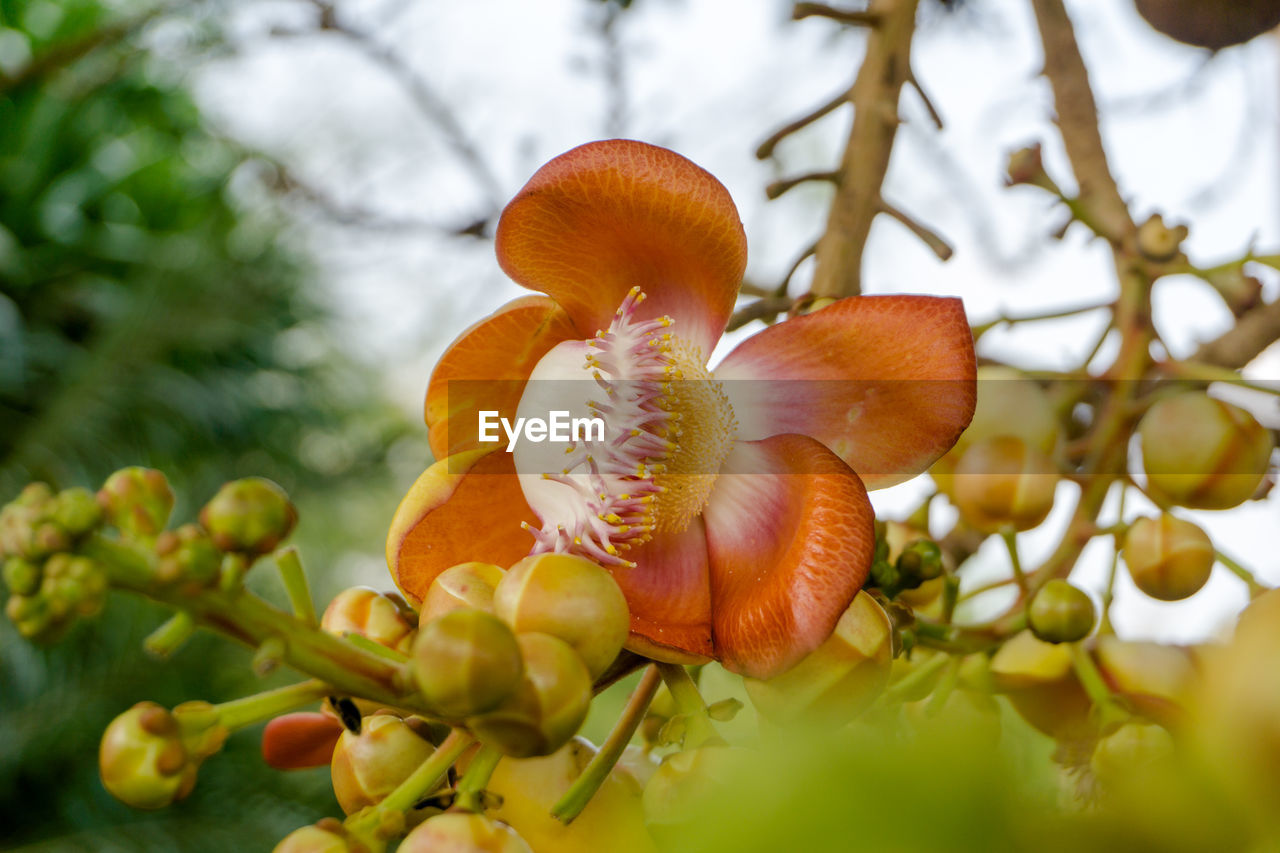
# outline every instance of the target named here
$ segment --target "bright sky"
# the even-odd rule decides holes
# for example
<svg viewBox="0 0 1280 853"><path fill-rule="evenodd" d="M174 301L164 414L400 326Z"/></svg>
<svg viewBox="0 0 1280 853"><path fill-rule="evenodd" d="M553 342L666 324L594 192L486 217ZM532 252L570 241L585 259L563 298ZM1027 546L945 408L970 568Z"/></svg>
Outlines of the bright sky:
<svg viewBox="0 0 1280 853"><path fill-rule="evenodd" d="M195 76L201 101L227 132L281 158L301 177L341 204L447 227L465 226L486 209L486 194L505 202L544 161L579 143L612 134L600 4L591 0L494 0L481 4L341 0L339 14L402 58L452 111L498 184L489 194L384 68L339 35L268 36L272 28L306 29L315 16L308 2L255 3L236 19L237 54L200 66ZM1001 186L1007 154L1031 141L1043 142L1048 171L1069 187L1068 170L1049 117L1052 108L1028 4L1020 0L970 0L952 16L926 2L914 50L915 70L947 124L937 132L913 92L903 94L902 125L885 197L944 235L957 251L945 265L894 222L876 223L863 275L868 293L919 292L962 296L973 320L1085 304L1109 297L1115 285L1108 251L1076 225L1061 242L1045 238L1064 218L1038 190ZM624 135L673 147L721 178L739 205L751 248L750 278L773 283L822 228L829 189L807 185L769 203L762 188L775 177L834 167L851 117L839 112L779 147L780 164L756 162L752 151L772 130L849 85L862 53L862 36L817 19L789 22L790 3L767 0L639 0L614 30L623 54ZM1103 131L1114 171L1138 218L1156 212L1192 227L1185 247L1193 261L1206 266L1240 256L1252 240L1261 250L1280 251L1276 39L1264 38L1215 56L1170 42L1147 28L1127 2L1068 2L1105 117ZM434 360L462 328L522 292L497 269L490 242L444 237L429 227L389 233L316 224L301 233L323 264L324 285L347 323L353 348L384 368L389 391L409 411L418 412ZM1117 625L1122 634L1180 640L1205 636L1245 602L1242 584L1219 569L1208 590L1186 604L1161 604L1145 598L1120 575ZM1088 350L1102 322L1096 313L1077 320L992 331L980 351L1040 368L1062 367ZM1169 279L1158 284L1156 322L1174 353L1184 353L1231 325L1222 301L1200 284ZM1228 513L1188 513L1209 528L1220 547L1280 584L1274 532L1280 524L1280 499ZM1033 563L1051 546L1072 501L1061 499L1049 524L1024 538L1024 559ZM1101 590L1110 554L1105 542L1095 542L1075 578L1089 589ZM876 495L881 511L901 511L928 488L923 479ZM1249 370L1254 377L1280 379L1280 355L1272 351ZM994 552L983 557L985 572L1007 572L1007 558ZM1261 270L1269 300L1280 294L1280 278ZM1270 398L1263 416L1280 424L1280 410ZM810 270L806 265L792 284L801 293Z"/></svg>

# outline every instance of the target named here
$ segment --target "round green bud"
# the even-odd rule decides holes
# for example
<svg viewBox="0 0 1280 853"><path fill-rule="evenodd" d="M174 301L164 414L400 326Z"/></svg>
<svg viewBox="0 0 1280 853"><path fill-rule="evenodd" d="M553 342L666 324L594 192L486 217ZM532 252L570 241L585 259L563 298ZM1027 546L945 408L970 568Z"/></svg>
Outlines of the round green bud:
<svg viewBox="0 0 1280 853"><path fill-rule="evenodd" d="M434 579L422 601L420 612L420 622L424 623L449 611L462 608L471 608L490 612L494 612L494 592L506 572L497 565L481 562L466 562L448 568Z"/></svg>
<svg viewBox="0 0 1280 853"><path fill-rule="evenodd" d="M618 655L630 632L630 616L626 600L617 584L606 570L586 558L567 554L538 554L516 562L501 580L494 593L495 612L518 633L533 632L551 634L570 644L581 657L593 679L602 673Z"/></svg>
<svg viewBox="0 0 1280 853"><path fill-rule="evenodd" d="M331 777L335 796L345 813L353 814L363 808L378 803L413 773L434 751L432 744L408 721L389 713L380 713L364 718L359 734L344 729L334 749L331 760Z"/></svg>
<svg viewBox="0 0 1280 853"><path fill-rule="evenodd" d="M778 723L815 723L827 726L842 726L867 709L889 682L893 657L892 625L886 613L867 592L860 591L840 618L831 636L820 646L787 671L768 680L744 679L748 695L761 715Z"/></svg>
<svg viewBox="0 0 1280 853"><path fill-rule="evenodd" d="M1051 579L1036 593L1028 608L1028 623L1033 633L1041 640L1052 643L1067 643L1079 641L1092 631L1096 621L1096 610L1092 600L1084 591L1064 580Z"/></svg>
<svg viewBox="0 0 1280 853"><path fill-rule="evenodd" d="M539 633L523 633L516 636L524 663L524 674L515 691L493 711L467 719L467 725L481 741L498 749L506 755L518 758L549 754L560 748L577 732L585 718L590 705L592 681L585 664L572 647L555 636Z"/></svg>
<svg viewBox="0 0 1280 853"><path fill-rule="evenodd" d="M454 610L420 627L412 648L411 673L427 704L446 720L457 720L493 710L511 696L519 687L524 669L520 646L510 627L493 615L476 610Z"/></svg>
<svg viewBox="0 0 1280 853"><path fill-rule="evenodd" d="M42 577L42 572L40 566L29 560L15 556L5 560L3 566L3 578L6 586L10 592L16 595L31 595L39 588Z"/></svg>
<svg viewBox="0 0 1280 853"><path fill-rule="evenodd" d="M399 853L533 853L532 849L511 827L480 814L464 812L449 812L429 818L406 836L398 849Z"/></svg>
<svg viewBox="0 0 1280 853"><path fill-rule="evenodd" d="M1158 500L1198 509L1230 509L1253 496L1266 473L1274 444L1272 436L1249 412L1199 392L1189 392L1159 401L1146 412L1137 429L1142 449L1142 463L1148 479L1148 491Z"/></svg>
<svg viewBox="0 0 1280 853"><path fill-rule="evenodd" d="M314 824L295 830L279 842L272 853L366 853L368 848L350 838L340 822L332 818L326 818Z"/></svg>
<svg viewBox="0 0 1280 853"><path fill-rule="evenodd" d="M1052 462L1045 454L1018 438L1010 436L997 436L977 443L966 450L956 465L952 489L954 504L970 525L983 532L996 532L1008 525L1019 531L1035 527L1045 520L1053 506L1058 474Z"/></svg>
<svg viewBox="0 0 1280 853"><path fill-rule="evenodd" d="M82 536L94 530L103 522L103 511L95 495L87 489L80 487L75 487L60 492L55 500L54 521L74 537Z"/></svg>
<svg viewBox="0 0 1280 853"><path fill-rule="evenodd" d="M60 634L61 624L55 624L47 599L38 594L29 596L12 594L5 603L5 614L14 625L20 635L27 639L37 641L51 641Z"/></svg>
<svg viewBox="0 0 1280 853"><path fill-rule="evenodd" d="M297 513L284 490L276 483L262 477L252 477L225 483L199 513L200 522L209 533L215 545L225 551L254 555L268 553L273 550L292 532L297 520Z"/></svg>
<svg viewBox="0 0 1280 853"><path fill-rule="evenodd" d="M167 523L175 501L174 494L164 474L157 470L138 467L130 467L115 472L107 479L97 495L97 499L104 512L105 520L129 538L151 538L160 533Z"/></svg>
<svg viewBox="0 0 1280 853"><path fill-rule="evenodd" d="M1131 577L1137 587L1146 594L1161 601L1174 601L1188 598L1200 590L1209 579L1216 557L1212 539L1194 523L1164 513L1158 519L1146 517L1135 520L1126 531L1123 548L1123 555Z"/></svg>
<svg viewBox="0 0 1280 853"><path fill-rule="evenodd" d="M170 712L153 702L141 702L117 717L109 724L102 738L99 754L99 769L103 784L113 796L134 808L157 810L187 796L195 784L198 762L192 760L183 744L178 723Z"/></svg>
<svg viewBox="0 0 1280 853"><path fill-rule="evenodd" d="M411 649L414 638L414 628L412 614L408 607L399 599L366 587L353 587L341 592L331 600L321 619L321 628L339 636L353 632L386 647L407 653Z"/></svg>

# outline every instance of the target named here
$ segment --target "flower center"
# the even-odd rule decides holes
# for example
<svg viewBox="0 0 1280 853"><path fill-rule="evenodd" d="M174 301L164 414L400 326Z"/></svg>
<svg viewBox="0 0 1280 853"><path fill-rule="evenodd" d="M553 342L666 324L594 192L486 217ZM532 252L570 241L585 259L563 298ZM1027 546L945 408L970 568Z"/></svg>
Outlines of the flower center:
<svg viewBox="0 0 1280 853"><path fill-rule="evenodd" d="M678 532L686 529L707 504L719 469L731 449L738 426L723 387L711 377L700 349L672 334L670 317L638 322L633 315L645 297L638 287L630 290L608 328L586 342L571 342L554 347L537 366L519 406L519 415L547 407L548 396L562 399L567 385L578 395L572 409L605 421L604 440L571 442L559 457L560 472L550 473L544 445L517 445L515 459L525 497L544 525L534 531L534 552L572 552L612 565L635 565L621 554L649 540L655 532ZM558 391L548 391L546 379L581 378L584 368L593 382L556 383ZM585 359L571 369L567 359ZM581 400L583 385L592 390Z"/></svg>

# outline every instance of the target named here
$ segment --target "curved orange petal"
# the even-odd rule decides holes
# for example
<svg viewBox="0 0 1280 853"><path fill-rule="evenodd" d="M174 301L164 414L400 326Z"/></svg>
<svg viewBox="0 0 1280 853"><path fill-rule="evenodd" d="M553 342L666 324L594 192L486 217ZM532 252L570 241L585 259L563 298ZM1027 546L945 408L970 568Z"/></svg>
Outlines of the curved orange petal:
<svg viewBox="0 0 1280 853"><path fill-rule="evenodd" d="M496 410L504 417L513 418L526 382L535 365L555 344L581 336L561 307L548 297L531 295L508 303L467 329L450 345L432 373L425 400L425 418L429 431L430 446L436 459L481 446L477 437L477 411Z"/></svg>
<svg viewBox="0 0 1280 853"><path fill-rule="evenodd" d="M328 765L335 747L344 729L341 723L332 716L317 712L296 712L279 716L269 721L264 728L261 745L264 762L274 768L283 770L308 768Z"/></svg>
<svg viewBox="0 0 1280 853"><path fill-rule="evenodd" d="M503 451L470 450L436 462L419 477L397 509L387 538L386 557L393 579L401 591L415 604L425 595L435 577L445 569L462 562L479 561L507 567L528 554L534 541L520 526L522 520L538 526L537 519L527 505L516 476L512 455Z"/></svg>
<svg viewBox="0 0 1280 853"><path fill-rule="evenodd" d="M730 670L755 678L768 678L786 670L825 641L868 575L874 548L873 512L859 477L823 445L804 435L780 435L759 441L737 443L729 455L704 514L708 544L714 641L718 659Z"/></svg>
<svg viewBox="0 0 1280 853"><path fill-rule="evenodd" d="M746 239L738 214L726 189L709 173L672 151L632 140L609 140L585 144L558 157L539 169L504 211L496 231L498 261L511 278L526 287L546 293L563 306L579 329L588 334L607 327L628 289L639 285L649 297L638 313L640 320L668 314L676 321L672 332L702 348L704 356L709 356L732 311L746 261Z"/></svg>
<svg viewBox="0 0 1280 853"><path fill-rule="evenodd" d="M631 616L631 636L626 646L631 650L657 660L682 663L705 662L713 657L710 594L706 535L702 521L696 518L686 531L672 534L660 533L643 545L626 552L627 558L635 562L636 567L608 567L627 599Z"/></svg>
<svg viewBox="0 0 1280 853"><path fill-rule="evenodd" d="M972 418L976 397L976 363L971 332L960 299L896 295L850 297L810 314L769 327L737 346L714 372L732 401L741 439L752 440L785 433L810 435L828 446L858 473L868 488L881 488L906 480L924 470L951 447Z"/></svg>

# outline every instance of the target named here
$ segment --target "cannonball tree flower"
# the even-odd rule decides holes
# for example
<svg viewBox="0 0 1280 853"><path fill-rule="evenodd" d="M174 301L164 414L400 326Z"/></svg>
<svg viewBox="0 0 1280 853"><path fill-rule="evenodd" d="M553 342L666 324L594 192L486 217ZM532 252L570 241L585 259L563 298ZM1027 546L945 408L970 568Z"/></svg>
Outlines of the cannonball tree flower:
<svg viewBox="0 0 1280 853"><path fill-rule="evenodd" d="M509 565L531 552L567 552L589 557L609 569L627 598L632 621L629 649L674 663L717 659L736 672L764 679L785 670L823 642L866 579L874 547L873 512L865 492L915 476L951 447L973 415L976 356L960 300L911 295L850 297L768 328L741 343L712 371L706 363L733 310L746 261L746 237L729 193L715 178L677 153L635 141L613 140L582 145L544 165L506 207L495 234L499 264L515 282L543 294L519 298L466 330L444 354L429 382L425 414L436 463L416 481L397 512L387 542L388 565L404 594L419 601L442 570L467 560ZM489 410L513 422L576 394L567 408L603 418L606 440L566 446L525 442L514 449L481 441L478 413Z"/></svg>

